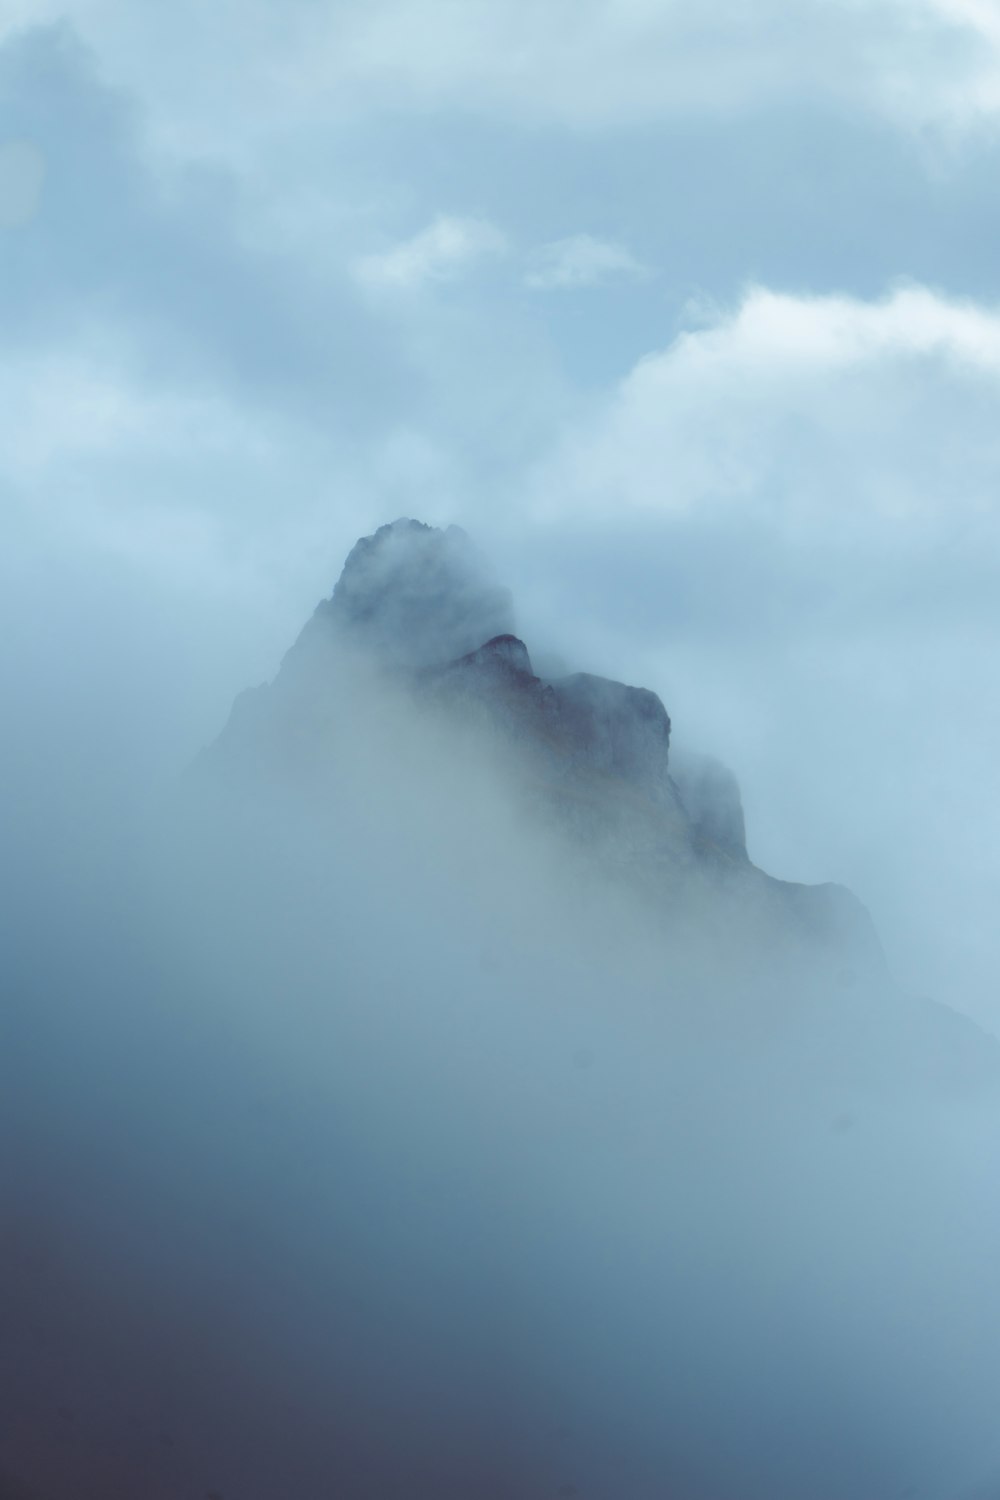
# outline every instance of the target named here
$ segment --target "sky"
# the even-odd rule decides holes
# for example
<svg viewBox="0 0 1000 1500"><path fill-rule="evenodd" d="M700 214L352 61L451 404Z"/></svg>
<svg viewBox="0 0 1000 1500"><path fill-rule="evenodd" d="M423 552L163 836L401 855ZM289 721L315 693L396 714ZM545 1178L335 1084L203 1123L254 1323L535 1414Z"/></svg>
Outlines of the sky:
<svg viewBox="0 0 1000 1500"><path fill-rule="evenodd" d="M994 668L1000 646L1000 2L989 0L509 0L5 0L0 10L0 1195L0 1489L7 1496L322 1495L339 1460L352 1495L553 1494L660 1499L668 1457L682 1493L979 1500L996 1493L1000 1304L992 1050L980 1031L910 997L930 996L1000 1033L1000 718ZM846 883L869 907L900 990L879 995L838 970L831 995L720 943L724 993L687 985L684 946L669 948L613 881L591 880L508 795L504 768L322 651L316 791L304 817L294 789L200 803L187 772L244 688L270 680L357 538L403 515L464 527L512 596L518 630L545 671L590 670L661 694L677 748L716 755L740 780L751 856L776 877ZM243 703L295 703L295 664L279 691Z"/></svg>
<svg viewBox="0 0 1000 1500"><path fill-rule="evenodd" d="M660 692L678 742L717 754L741 779L752 855L775 875L848 883L870 906L899 980L1000 1028L997 847L1000 843L1000 717L993 680L1000 629L998 524L1000 9L993 0L615 0L244 0L145 8L119 0L6 0L0 25L0 618L7 645L1 683L11 728L1 757L15 818L54 798L78 809L173 775L217 732L237 691L269 677L356 538L400 514L466 527L512 587L528 647Z"/></svg>

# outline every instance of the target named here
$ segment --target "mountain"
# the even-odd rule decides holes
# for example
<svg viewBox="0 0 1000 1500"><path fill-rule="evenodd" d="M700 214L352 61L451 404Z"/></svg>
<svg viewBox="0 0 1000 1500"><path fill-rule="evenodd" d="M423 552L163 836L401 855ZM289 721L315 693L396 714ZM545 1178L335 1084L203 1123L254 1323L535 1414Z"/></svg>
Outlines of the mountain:
<svg viewBox="0 0 1000 1500"><path fill-rule="evenodd" d="M321 602L285 657L274 682L241 694L220 737L201 757L200 773L215 783L293 787L313 813L318 785L352 787L340 815L373 801L372 776L385 807L394 795L437 807L422 831L421 870L448 860L455 841L440 830L464 826L469 846L458 861L497 863L507 830L479 823L484 784L466 780L478 770L503 788L513 823L561 851L548 882L589 892L603 922L616 902L641 918L644 936L659 945L675 988L715 1005L720 994L752 1014L807 1007L807 996L832 1001L855 1062L966 1078L999 1065L994 1041L951 1009L897 993L870 915L854 894L839 884L806 885L782 880L757 867L748 851L740 791L735 775L712 756L672 752L670 714L655 692L585 672L549 677L535 672L528 644L518 636L510 593L497 584L465 532L401 518L357 542L330 597ZM519 883L533 857L526 843L521 866L503 876L507 885Z"/></svg>
<svg viewBox="0 0 1000 1500"><path fill-rule="evenodd" d="M10 884L0 1077L0 1282L6 1290L0 1372L0 1497L178 1500L217 1495L248 1500L508 1500L577 1494L590 1500L833 1500L969 1494L967 1479L996 1472L994 1399L1000 1375L997 1046L949 1009L898 992L862 907L840 887L785 884L753 865L735 777L715 760L675 754L669 713L654 692L585 673L554 675L518 634L512 604L463 534L400 521L361 541L268 685L240 695L227 726L178 788L107 848L54 840L60 873L35 894L28 862Z"/></svg>
<svg viewBox="0 0 1000 1500"><path fill-rule="evenodd" d="M758 868L748 855L739 787L733 773L709 756L672 756L670 715L655 692L587 673L545 679L535 673L527 644L517 636L509 592L495 585L466 535L456 527L441 530L404 518L380 528L354 546L330 598L321 603L285 659L274 684L243 694L210 757L222 761L260 755L310 720L317 725L336 679L331 660L346 655L455 725L477 725L517 763L534 796L533 810L660 905L665 923L690 894L709 895L730 920L770 927L773 938L793 948L807 946L842 975L885 976L885 963L869 915L849 890L833 884L806 886L778 880Z"/></svg>

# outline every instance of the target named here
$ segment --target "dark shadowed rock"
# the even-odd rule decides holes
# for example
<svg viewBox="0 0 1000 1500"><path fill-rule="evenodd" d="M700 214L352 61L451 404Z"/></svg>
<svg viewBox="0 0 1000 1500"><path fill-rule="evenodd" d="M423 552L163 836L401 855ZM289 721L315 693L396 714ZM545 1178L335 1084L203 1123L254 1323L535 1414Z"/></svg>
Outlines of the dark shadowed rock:
<svg viewBox="0 0 1000 1500"><path fill-rule="evenodd" d="M670 721L661 700L652 692L581 672L552 683L556 723L569 755L580 764L642 786L656 797L666 796Z"/></svg>
<svg viewBox="0 0 1000 1500"><path fill-rule="evenodd" d="M426 689L454 706L475 703L502 727L535 737L535 748L548 759L550 770L595 772L636 785L658 801L672 796L667 776L670 720L660 699L653 692L582 672L546 683L534 674L527 647L516 636L505 634L494 638L455 661L423 673L420 682Z"/></svg>

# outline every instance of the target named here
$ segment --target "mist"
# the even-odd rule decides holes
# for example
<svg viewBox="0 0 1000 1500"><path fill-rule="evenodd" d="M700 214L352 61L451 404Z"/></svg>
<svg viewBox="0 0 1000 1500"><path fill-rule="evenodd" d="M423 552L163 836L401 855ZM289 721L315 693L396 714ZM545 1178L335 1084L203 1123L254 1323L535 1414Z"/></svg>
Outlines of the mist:
<svg viewBox="0 0 1000 1500"><path fill-rule="evenodd" d="M127 0L6 0L0 32L0 1500L569 1497L615 1500L983 1500L1000 1493L998 1232L1000 715L990 683L999 648L997 30L983 3L760 4L525 6L506 0L348 0L138 8ZM411 591L357 541L401 516L466 531L443 544L418 529ZM373 563L355 593L331 593L348 556Z"/></svg>
<svg viewBox="0 0 1000 1500"><path fill-rule="evenodd" d="M489 725L422 702L369 655L329 649L313 622L272 688L238 706L217 748L171 776L144 776L131 741L115 788L79 759L86 736L21 770L5 859L3 1480L10 1496L340 1495L975 1496L997 1471L993 1394L1000 1369L1000 1222L992 1189L1000 1105L996 1043L957 1016L921 1031L926 1005L881 981L772 957L751 913L725 947L707 895L693 894L678 925L544 812L524 757ZM270 730L256 743L239 726L264 703Z"/></svg>

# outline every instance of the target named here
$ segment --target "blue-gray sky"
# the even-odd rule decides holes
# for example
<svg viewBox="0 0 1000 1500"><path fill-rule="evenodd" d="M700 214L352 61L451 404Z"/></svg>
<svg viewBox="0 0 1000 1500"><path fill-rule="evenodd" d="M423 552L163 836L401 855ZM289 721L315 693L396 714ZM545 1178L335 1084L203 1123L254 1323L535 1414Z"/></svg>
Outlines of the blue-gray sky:
<svg viewBox="0 0 1000 1500"><path fill-rule="evenodd" d="M268 675L357 536L402 513L466 526L514 588L525 636L573 663L655 687L674 716L675 736L728 759L743 784L752 851L775 874L849 882L871 906L899 976L999 1026L1000 713L995 689L1000 627L1000 259L1000 7L992 0L616 0L248 0L150 7L119 0L7 0L0 22L0 523L8 769L26 777L70 747L91 798L126 769L159 774L181 765L218 726L235 691Z"/></svg>

